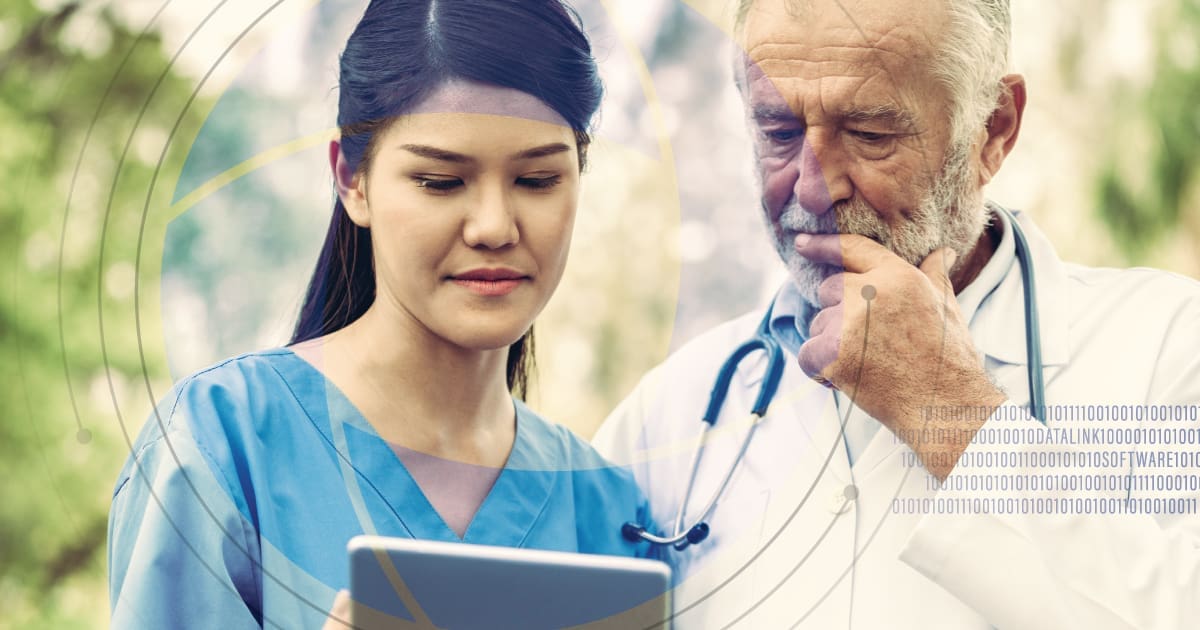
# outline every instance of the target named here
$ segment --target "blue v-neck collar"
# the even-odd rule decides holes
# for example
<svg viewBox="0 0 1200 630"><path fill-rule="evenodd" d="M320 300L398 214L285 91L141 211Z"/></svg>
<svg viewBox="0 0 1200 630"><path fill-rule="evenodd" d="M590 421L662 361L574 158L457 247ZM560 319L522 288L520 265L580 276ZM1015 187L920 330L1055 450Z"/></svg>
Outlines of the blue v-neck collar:
<svg viewBox="0 0 1200 630"><path fill-rule="evenodd" d="M284 348L280 353L279 373L290 385L313 426L336 451L346 490L350 494L364 532L386 535L406 534L414 538L506 546L520 546L548 503L559 473L553 464L553 454L537 445L545 440L538 433L541 426L528 408L515 399L516 435L508 460L461 539L444 522L388 443L381 437L341 390L314 367L291 351Z"/></svg>

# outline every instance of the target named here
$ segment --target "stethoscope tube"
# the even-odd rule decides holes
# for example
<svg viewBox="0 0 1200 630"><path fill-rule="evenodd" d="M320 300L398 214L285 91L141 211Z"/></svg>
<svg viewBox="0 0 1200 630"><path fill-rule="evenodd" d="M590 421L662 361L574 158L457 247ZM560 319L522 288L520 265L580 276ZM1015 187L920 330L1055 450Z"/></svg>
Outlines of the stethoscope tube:
<svg viewBox="0 0 1200 630"><path fill-rule="evenodd" d="M769 325L774 306L773 302L768 309L754 337L741 345L728 357L720 369L703 416L704 427L692 458L687 486L675 519L672 536L659 536L649 533L644 527L632 522L623 523L621 534L631 542L645 541L655 545L673 545L677 551L705 540L711 531L706 521L722 496L745 454L752 438L778 388L784 368L784 358L779 345L771 336ZM752 410L752 422L733 461L716 492L712 496L692 526L684 528L684 520L709 432L717 420L739 363L755 350L764 350L768 360L767 368ZM1013 233L1015 253L1022 277L1025 326L1027 371L1030 393L1030 414L1045 424L1045 386L1042 365L1042 349L1033 265L1028 242L1014 215L1000 205L988 204L1004 216Z"/></svg>
<svg viewBox="0 0 1200 630"><path fill-rule="evenodd" d="M770 308L755 337L742 344L726 359L719 372L703 417L704 429L700 436L691 461L688 482L681 504L677 512L672 535L663 537L653 535L637 523L627 522L622 527L622 535L631 542L646 541L656 545L673 545L676 550L680 551L707 538L710 529L706 521L719 499L723 494L744 456L753 436L778 388L785 365L782 351L778 343L769 336ZM747 355L760 349L767 355L767 367L751 412L751 424L728 471L693 525L685 528L684 521L709 433L718 417L739 364Z"/></svg>
<svg viewBox="0 0 1200 630"><path fill-rule="evenodd" d="M1039 316L1036 300L1036 285L1028 242L1014 215L1001 205L992 206L1005 215L1013 231L1015 255L1019 263L1023 287L1023 303L1025 323L1027 374L1030 392L1030 413L1044 425L1046 405Z"/></svg>

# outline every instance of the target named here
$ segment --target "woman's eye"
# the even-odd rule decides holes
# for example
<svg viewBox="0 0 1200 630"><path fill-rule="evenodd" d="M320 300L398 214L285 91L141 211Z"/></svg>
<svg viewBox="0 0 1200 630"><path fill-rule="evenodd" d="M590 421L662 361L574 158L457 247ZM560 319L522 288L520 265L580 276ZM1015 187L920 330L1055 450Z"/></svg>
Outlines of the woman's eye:
<svg viewBox="0 0 1200 630"><path fill-rule="evenodd" d="M462 179L456 178L441 178L423 177L420 176L412 178L419 188L442 192L449 191L463 185Z"/></svg>
<svg viewBox="0 0 1200 630"><path fill-rule="evenodd" d="M520 177L516 179L516 183L521 186L534 189L548 189L560 183L562 179L560 175L548 175L550 176L526 177Z"/></svg>

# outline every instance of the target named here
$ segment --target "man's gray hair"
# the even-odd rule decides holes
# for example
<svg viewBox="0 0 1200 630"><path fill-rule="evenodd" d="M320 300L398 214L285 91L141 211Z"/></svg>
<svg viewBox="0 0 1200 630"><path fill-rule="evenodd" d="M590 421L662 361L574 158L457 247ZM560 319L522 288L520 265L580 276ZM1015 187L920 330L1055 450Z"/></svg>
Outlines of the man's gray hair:
<svg viewBox="0 0 1200 630"><path fill-rule="evenodd" d="M950 22L940 51L935 55L932 72L947 90L952 106L951 121L952 142L967 142L971 134L985 124L995 110L1004 91L1002 79L1008 69L1011 37L1011 20L1009 0L947 0Z"/></svg>
<svg viewBox="0 0 1200 630"><path fill-rule="evenodd" d="M987 121L997 106L1004 89L1001 81L1008 68L1011 36L1011 18L1009 0L942 0L948 4L949 25L940 51L935 54L931 70L934 76L947 90L951 104L951 142L968 142L970 135ZM740 35L747 15L755 0L736 0L735 15L735 31Z"/></svg>

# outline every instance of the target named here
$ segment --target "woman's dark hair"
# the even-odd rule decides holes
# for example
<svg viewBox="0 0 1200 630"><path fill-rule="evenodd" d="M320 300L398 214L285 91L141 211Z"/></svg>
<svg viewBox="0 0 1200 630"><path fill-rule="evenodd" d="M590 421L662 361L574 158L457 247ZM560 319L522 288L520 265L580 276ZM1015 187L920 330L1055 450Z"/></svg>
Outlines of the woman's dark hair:
<svg viewBox="0 0 1200 630"><path fill-rule="evenodd" d="M341 132L341 149L352 171L364 177L375 151L376 138L396 117L404 115L444 82L455 79L475 81L518 90L540 99L565 119L575 132L581 167L585 164L589 122L600 104L602 89L595 61L577 15L560 0L372 0L345 46L340 61L338 126ZM353 224L339 199L335 203L333 215L290 343L298 343L339 330L362 316L376 297L370 230ZM518 396L524 397L532 361L532 329L509 347L507 362L508 387Z"/></svg>

